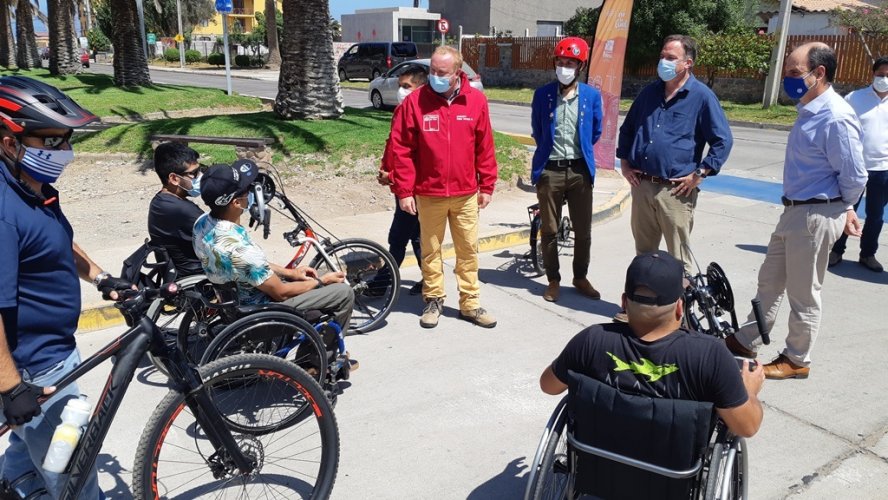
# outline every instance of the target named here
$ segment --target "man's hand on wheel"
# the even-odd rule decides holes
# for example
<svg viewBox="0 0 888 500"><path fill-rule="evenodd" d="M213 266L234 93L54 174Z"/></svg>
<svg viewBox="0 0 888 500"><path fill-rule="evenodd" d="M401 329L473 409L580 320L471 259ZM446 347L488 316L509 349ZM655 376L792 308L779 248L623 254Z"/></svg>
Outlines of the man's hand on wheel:
<svg viewBox="0 0 888 500"><path fill-rule="evenodd" d="M55 387L41 387L22 381L10 390L0 393L0 401L2 401L3 413L6 419L6 423L12 426L19 426L28 423L35 417L41 414L41 410L38 398L52 394L55 390Z"/></svg>
<svg viewBox="0 0 888 500"><path fill-rule="evenodd" d="M330 272L325 274L320 278L321 282L325 285L336 283L343 283L345 280L345 273L342 271L338 271L336 272Z"/></svg>
<svg viewBox="0 0 888 500"><path fill-rule="evenodd" d="M99 281L96 288L102 293L102 298L105 300L118 300L119 294L116 292L129 289L136 289L135 285L121 278L116 278L109 275Z"/></svg>

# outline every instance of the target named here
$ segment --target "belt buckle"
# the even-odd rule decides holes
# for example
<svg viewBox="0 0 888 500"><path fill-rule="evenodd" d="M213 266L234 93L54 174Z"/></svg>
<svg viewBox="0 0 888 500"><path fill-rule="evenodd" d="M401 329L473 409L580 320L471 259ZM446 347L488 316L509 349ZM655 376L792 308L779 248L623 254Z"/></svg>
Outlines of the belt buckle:
<svg viewBox="0 0 888 500"><path fill-rule="evenodd" d="M662 179L661 178L657 176L651 175L650 177L650 181L654 184L660 184L662 183Z"/></svg>

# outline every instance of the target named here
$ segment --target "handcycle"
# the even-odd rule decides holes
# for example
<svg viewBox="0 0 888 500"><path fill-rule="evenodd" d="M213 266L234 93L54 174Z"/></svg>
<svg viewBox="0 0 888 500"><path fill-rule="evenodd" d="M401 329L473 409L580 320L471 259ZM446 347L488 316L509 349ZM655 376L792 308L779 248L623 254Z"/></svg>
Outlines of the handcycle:
<svg viewBox="0 0 888 500"><path fill-rule="evenodd" d="M77 500L142 357L149 351L164 366L169 378L170 390L150 416L138 444L133 469L132 489L135 499L204 496L257 498L271 494L276 497L321 499L330 497L338 468L339 433L332 407L315 380L294 364L273 356L258 354L241 354L223 358L198 368L188 362L180 350L168 348L163 333L146 315L148 307L157 298L172 299L180 292L174 282L159 288L122 292L125 299L116 304L131 324L131 328L87 359L54 386L60 391L109 358L114 357L115 361L94 412L68 464L61 499ZM11 481L13 487L30 478L24 477ZM5 425L0 428L0 435L11 429ZM16 493L7 485L5 493L11 495Z"/></svg>
<svg viewBox="0 0 888 500"><path fill-rule="evenodd" d="M250 211L250 227L263 228L263 238L267 239L270 233L271 209L295 223L295 228L283 234L284 239L298 250L286 266L291 269L299 266L314 249L314 254L309 265L322 275L328 272L344 271L346 281L354 291L355 303L350 325L343 325L347 332L366 333L381 326L399 297L401 280L398 266L390 253L378 243L370 240L357 238L339 239L301 209L286 196L279 174L271 164L262 169L252 188L256 202ZM325 232L325 236L318 232L309 221Z"/></svg>
<svg viewBox="0 0 888 500"><path fill-rule="evenodd" d="M529 256L535 272L539 275L544 275L545 269L541 239L541 220L539 203L535 203L527 208L530 225L530 234L529 241L530 247ZM563 248L569 244L573 230L571 221L568 216L563 216L559 222L556 238L558 246L558 253L560 254ZM562 206L566 205L566 200L563 201Z"/></svg>

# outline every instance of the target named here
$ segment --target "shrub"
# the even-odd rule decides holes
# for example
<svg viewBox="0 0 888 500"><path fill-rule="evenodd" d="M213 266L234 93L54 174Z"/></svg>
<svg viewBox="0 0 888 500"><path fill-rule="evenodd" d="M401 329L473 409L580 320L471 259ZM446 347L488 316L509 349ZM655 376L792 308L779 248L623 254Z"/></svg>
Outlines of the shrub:
<svg viewBox="0 0 888 500"><path fill-rule="evenodd" d="M163 51L163 56L164 60L171 62L179 61L179 50L175 48L169 48Z"/></svg>
<svg viewBox="0 0 888 500"><path fill-rule="evenodd" d="M186 50L185 55L185 59L186 63L194 63L199 62L204 58L200 51L194 50ZM223 63L224 65L224 60Z"/></svg>
<svg viewBox="0 0 888 500"><path fill-rule="evenodd" d="M223 53L212 53L207 56L207 62L212 65L221 66L225 65L225 57Z"/></svg>
<svg viewBox="0 0 888 500"><path fill-rule="evenodd" d="M260 67L264 66L265 62L265 60L263 56L259 55L257 56L251 56L250 61L252 66L259 67Z"/></svg>
<svg viewBox="0 0 888 500"><path fill-rule="evenodd" d="M251 66L251 60L250 56L246 55L237 55L234 60L236 66L246 68Z"/></svg>

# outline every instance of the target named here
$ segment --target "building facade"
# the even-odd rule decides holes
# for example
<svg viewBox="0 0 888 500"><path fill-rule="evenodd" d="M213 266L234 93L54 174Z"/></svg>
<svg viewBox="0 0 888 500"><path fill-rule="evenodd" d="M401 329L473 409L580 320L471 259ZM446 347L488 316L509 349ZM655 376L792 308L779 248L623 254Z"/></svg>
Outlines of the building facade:
<svg viewBox="0 0 888 500"><path fill-rule="evenodd" d="M522 0L429 0L429 11L438 13L449 21L454 34L461 24L464 35L490 35L501 33L521 36L554 36L563 34L563 23L573 16L578 8L599 8L604 0L563 0L546 2Z"/></svg>
<svg viewBox="0 0 888 500"><path fill-rule="evenodd" d="M432 43L436 35L436 21L441 18L440 14L432 13L423 8L399 7L391 8L367 9L358 9L352 14L345 14L341 16L342 33L342 42L397 41L411 41L419 44Z"/></svg>
<svg viewBox="0 0 888 500"><path fill-rule="evenodd" d="M245 33L250 33L256 25L255 12L265 12L265 0L233 0L233 10L228 16L229 28L229 32L239 30L233 26L238 23L240 32ZM205 20L201 22L193 27L192 35L196 37L215 36L219 36L223 35L222 14L216 13L212 19ZM277 10L282 11L282 0L275 0Z"/></svg>

